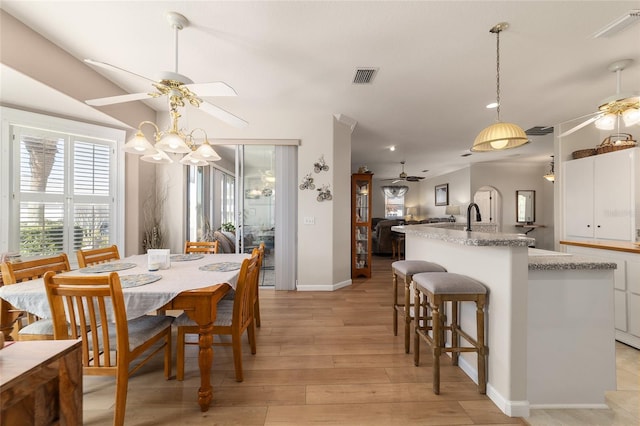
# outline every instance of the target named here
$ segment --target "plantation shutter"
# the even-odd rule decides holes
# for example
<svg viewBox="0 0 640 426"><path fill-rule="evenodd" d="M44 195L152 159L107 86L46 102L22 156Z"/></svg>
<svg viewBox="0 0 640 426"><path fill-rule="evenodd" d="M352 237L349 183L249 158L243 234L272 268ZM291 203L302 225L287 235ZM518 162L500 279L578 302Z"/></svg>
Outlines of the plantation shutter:
<svg viewBox="0 0 640 426"><path fill-rule="evenodd" d="M114 196L115 178L114 141L106 141L36 129L16 127L14 129L14 139L19 141L19 156L18 161L20 173L17 213L20 253L27 256L44 255L65 252L69 254L82 248L96 248L109 246L115 237L111 235L114 216Z"/></svg>

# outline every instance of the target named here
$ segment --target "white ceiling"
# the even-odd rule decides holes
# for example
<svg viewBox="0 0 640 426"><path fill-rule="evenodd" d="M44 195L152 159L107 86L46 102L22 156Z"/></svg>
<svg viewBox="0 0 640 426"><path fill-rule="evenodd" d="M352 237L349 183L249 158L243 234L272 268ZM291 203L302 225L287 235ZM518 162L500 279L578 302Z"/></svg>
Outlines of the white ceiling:
<svg viewBox="0 0 640 426"><path fill-rule="evenodd" d="M343 114L358 121L352 136L352 167L366 164L379 178L396 176L400 171L399 161L406 160L406 172L429 177L466 166L471 162L505 160L547 162L553 153L553 136L533 137L530 145L501 153L476 154L462 159L479 131L495 121L495 111L484 106L495 99L496 38L488 30L498 22L507 21L511 27L501 34L501 118L527 129L534 126L551 126L594 112L600 101L616 92L616 78L607 68L611 62L628 57L636 61L622 73L622 89L640 90L640 23L608 38L591 38L594 32L631 9L640 8L640 1L388 1L313 1L232 1L25 1L3 0L0 7L79 59L89 58L110 63L149 77L174 68L173 33L163 17L166 11L176 11L188 17L191 25L179 34L179 71L196 82L225 81L240 94L235 98L216 98L211 101L251 122L262 109L326 111L331 114ZM43 88L27 87L28 80L2 66L1 71L1 101L6 104L29 105L42 97ZM103 113L69 99L65 110L87 120L110 123ZM128 92L144 92L150 89L141 79L124 78L119 73L102 73ZM351 84L356 67L379 67L373 84L362 86ZM151 103L152 108L162 109L162 103ZM398 147L393 153L387 149L391 144Z"/></svg>

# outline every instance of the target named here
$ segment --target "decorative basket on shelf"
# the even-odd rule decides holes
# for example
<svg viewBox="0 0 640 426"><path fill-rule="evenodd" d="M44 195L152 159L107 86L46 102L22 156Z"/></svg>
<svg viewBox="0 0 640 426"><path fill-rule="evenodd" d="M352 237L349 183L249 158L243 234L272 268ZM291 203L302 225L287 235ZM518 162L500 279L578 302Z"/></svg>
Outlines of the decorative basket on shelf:
<svg viewBox="0 0 640 426"><path fill-rule="evenodd" d="M612 152L637 146L636 142L633 138L631 134L623 133L619 133L609 136L604 139L602 143L596 147L597 154L601 154L605 153Z"/></svg>
<svg viewBox="0 0 640 426"><path fill-rule="evenodd" d="M573 159L578 159L596 155L597 153L595 148L590 148L592 149L585 149L574 151L572 154Z"/></svg>

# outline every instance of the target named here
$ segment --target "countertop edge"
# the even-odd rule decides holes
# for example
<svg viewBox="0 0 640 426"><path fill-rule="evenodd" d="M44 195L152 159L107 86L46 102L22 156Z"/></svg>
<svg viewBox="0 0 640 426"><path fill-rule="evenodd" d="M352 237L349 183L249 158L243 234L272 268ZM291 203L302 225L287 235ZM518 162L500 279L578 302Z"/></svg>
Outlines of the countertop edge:
<svg viewBox="0 0 640 426"><path fill-rule="evenodd" d="M571 240L560 240L559 244L604 250L616 251L636 254L640 254L640 246L635 246L634 243L625 241L587 240L583 241Z"/></svg>
<svg viewBox="0 0 640 426"><path fill-rule="evenodd" d="M451 243L469 246L489 246L512 247L526 247L535 243L535 239L516 234L467 231L452 229L443 229L441 224L438 226L431 226L428 224L420 224L418 225L400 225L391 227L393 231L410 235L449 242Z"/></svg>

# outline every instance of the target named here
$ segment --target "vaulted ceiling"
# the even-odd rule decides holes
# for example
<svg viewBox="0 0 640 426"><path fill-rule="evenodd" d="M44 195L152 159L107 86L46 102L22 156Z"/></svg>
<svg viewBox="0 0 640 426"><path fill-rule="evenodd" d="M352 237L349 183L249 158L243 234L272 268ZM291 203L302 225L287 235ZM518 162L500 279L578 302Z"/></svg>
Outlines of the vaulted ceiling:
<svg viewBox="0 0 640 426"><path fill-rule="evenodd" d="M634 25L610 37L592 38L593 33L632 9L640 9L640 1L312 1L139 1L25 1L3 0L0 7L80 60L87 58L103 61L153 78L161 70L174 70L173 36L164 16L166 11L178 11L189 19L191 25L179 34L179 71L196 82L225 81L240 94L236 98L216 98L213 102L252 123L261 108L320 111L348 116L358 122L352 135L352 167L365 164L381 178L398 176L400 160L406 160L406 173L430 177L477 161L548 161L553 149L553 135L531 137L530 145L501 153L467 154L478 131L495 122L495 111L484 107L496 98L496 38L488 30L499 22L507 21L511 27L501 34L501 118L525 128L554 126L595 111L600 101L616 92L616 78L607 68L611 62L628 57L635 60L622 74L623 90L640 90L640 25ZM45 88L3 66L0 84L0 100L7 105L37 103ZM146 82L115 72L99 71L127 92L149 91ZM64 107L72 114L95 121L110 122L106 115L78 101ZM357 85L352 83L357 67L372 67L378 69L371 84ZM165 109L164 103L150 102L152 109Z"/></svg>

